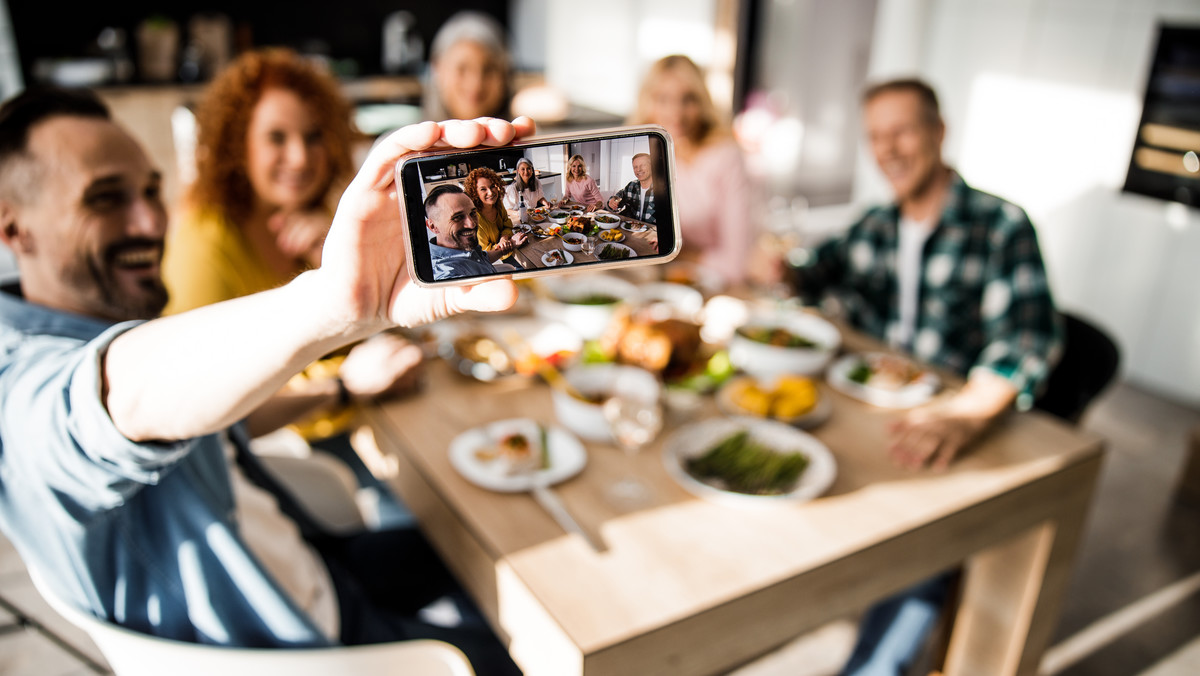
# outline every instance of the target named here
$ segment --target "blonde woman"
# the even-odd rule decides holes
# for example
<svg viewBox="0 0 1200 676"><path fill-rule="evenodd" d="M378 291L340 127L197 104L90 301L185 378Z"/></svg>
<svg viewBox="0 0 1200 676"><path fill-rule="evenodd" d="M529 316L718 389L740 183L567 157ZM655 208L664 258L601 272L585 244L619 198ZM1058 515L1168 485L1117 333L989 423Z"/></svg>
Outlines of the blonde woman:
<svg viewBox="0 0 1200 676"><path fill-rule="evenodd" d="M699 67L686 56L672 55L661 59L652 65L643 81L631 124L659 123L670 133L674 141L676 165L675 198L684 240L683 255L719 272L730 285L745 280L747 261L758 233L752 216L753 199L752 186L741 153L711 99Z"/></svg>
<svg viewBox="0 0 1200 676"><path fill-rule="evenodd" d="M570 158L568 162L563 202L571 200L584 205L589 212L596 210L602 202L602 197L595 180L588 175L588 171L585 161L581 155L576 154Z"/></svg>

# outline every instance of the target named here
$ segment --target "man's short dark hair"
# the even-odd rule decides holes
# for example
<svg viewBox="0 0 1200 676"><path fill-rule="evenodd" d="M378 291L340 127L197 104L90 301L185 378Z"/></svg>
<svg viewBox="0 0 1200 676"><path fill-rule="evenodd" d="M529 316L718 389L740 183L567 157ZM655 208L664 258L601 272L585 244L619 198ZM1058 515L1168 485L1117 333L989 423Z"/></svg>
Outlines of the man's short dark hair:
<svg viewBox="0 0 1200 676"><path fill-rule="evenodd" d="M0 105L0 198L21 201L32 198L40 181L40 168L26 160L30 133L35 126L53 117L70 116L111 120L109 110L101 100L88 90L43 87L29 89Z"/></svg>
<svg viewBox="0 0 1200 676"><path fill-rule="evenodd" d="M15 154L25 152L30 130L40 122L55 116L74 116L104 119L112 119L107 107L91 90L43 87L28 89L0 105L0 164Z"/></svg>
<svg viewBox="0 0 1200 676"><path fill-rule="evenodd" d="M443 195L448 194L465 194L464 190L456 184L450 183L446 183L438 186L432 189L428 194L423 203L427 219L429 216L430 208L436 204Z"/></svg>
<svg viewBox="0 0 1200 676"><path fill-rule="evenodd" d="M937 124L942 121L937 94L933 88L926 82L918 78L903 78L882 82L868 87L864 92L862 98L863 105L868 104L877 97L885 93L900 92L910 92L916 94L924 110L928 123Z"/></svg>

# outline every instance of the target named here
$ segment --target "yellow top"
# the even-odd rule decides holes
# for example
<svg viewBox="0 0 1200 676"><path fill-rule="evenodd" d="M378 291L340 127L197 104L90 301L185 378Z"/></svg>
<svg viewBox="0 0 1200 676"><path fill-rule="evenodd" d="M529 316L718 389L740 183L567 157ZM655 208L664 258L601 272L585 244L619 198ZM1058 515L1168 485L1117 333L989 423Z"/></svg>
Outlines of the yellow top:
<svg viewBox="0 0 1200 676"><path fill-rule="evenodd" d="M275 273L250 246L240 230L210 210L192 210L184 214L172 227L167 237L163 262L163 278L169 293L169 300L163 314L175 314L203 306L271 289L288 282L300 269L290 276L282 276Z"/></svg>
<svg viewBox="0 0 1200 676"><path fill-rule="evenodd" d="M506 209L502 205L497 204L498 219L494 221L488 221L481 210L477 210L477 237L480 247L485 251L490 251L498 242L501 238L506 236L511 237L513 233L511 219ZM512 256L513 251L502 258L506 259Z"/></svg>
<svg viewBox="0 0 1200 676"><path fill-rule="evenodd" d="M291 275L277 275L251 247L239 229L211 210L190 210L177 220L168 233L162 267L163 278L169 293L169 300L163 314L176 314L207 305L276 288L304 270L300 267ZM298 432L310 440L328 437L340 431L352 420L355 413L353 406L341 410L321 412L294 425ZM336 376L343 355L316 361L291 380L289 386L300 387L305 379L319 380Z"/></svg>

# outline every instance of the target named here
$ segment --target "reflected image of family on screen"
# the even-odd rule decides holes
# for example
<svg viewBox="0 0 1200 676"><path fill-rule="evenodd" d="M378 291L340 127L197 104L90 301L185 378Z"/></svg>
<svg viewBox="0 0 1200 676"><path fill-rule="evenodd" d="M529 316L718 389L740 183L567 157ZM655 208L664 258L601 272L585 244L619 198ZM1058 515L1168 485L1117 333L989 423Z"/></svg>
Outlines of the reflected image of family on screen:
<svg viewBox="0 0 1200 676"><path fill-rule="evenodd" d="M523 148L509 148L471 155L469 164L456 157L429 158L420 165L427 233L434 279L441 280L523 270L612 261L659 253L655 193L655 168L648 136L638 136Z"/></svg>

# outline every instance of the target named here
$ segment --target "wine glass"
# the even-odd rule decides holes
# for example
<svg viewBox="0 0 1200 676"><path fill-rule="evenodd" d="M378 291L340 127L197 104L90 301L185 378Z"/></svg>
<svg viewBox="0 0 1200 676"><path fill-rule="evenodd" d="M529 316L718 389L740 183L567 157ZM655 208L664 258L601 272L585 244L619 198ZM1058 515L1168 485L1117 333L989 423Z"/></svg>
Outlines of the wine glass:
<svg viewBox="0 0 1200 676"><path fill-rule="evenodd" d="M662 414L658 401L635 392L623 391L618 389L603 403L603 411L617 444L623 449L630 460L648 443L656 437L662 426ZM619 506L635 507L645 503L649 496L649 488L638 478L630 473L609 487L608 494L611 500Z"/></svg>

